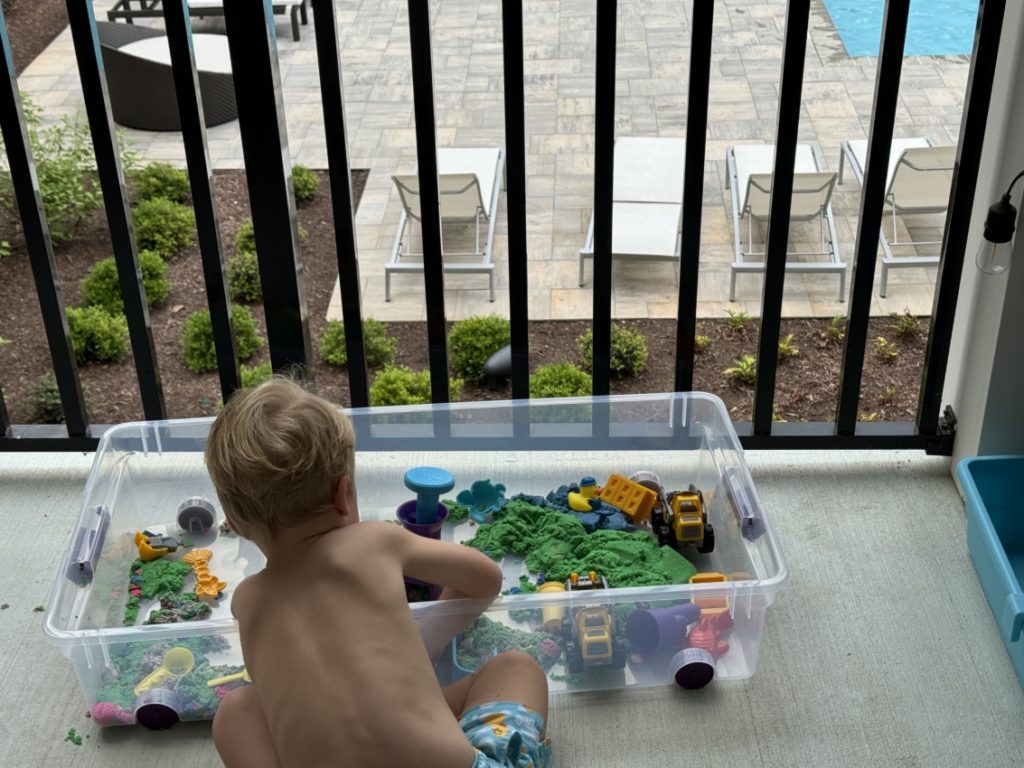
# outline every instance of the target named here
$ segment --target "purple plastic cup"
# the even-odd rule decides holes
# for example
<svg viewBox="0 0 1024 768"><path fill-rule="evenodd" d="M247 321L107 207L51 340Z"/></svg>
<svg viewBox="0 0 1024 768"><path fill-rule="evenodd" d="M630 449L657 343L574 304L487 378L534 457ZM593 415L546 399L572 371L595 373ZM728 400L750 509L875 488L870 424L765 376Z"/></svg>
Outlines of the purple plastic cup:
<svg viewBox="0 0 1024 768"><path fill-rule="evenodd" d="M416 524L417 499L412 499L400 505L397 511L397 515L400 521L406 529L418 535L435 539L440 539L442 525L448 514L448 509L444 504L438 503L437 515L434 523L424 524ZM417 602L427 600L437 600L442 590L440 585L432 584L408 577L405 579L408 602Z"/></svg>
<svg viewBox="0 0 1024 768"><path fill-rule="evenodd" d="M691 602L667 607L635 610L627 619L625 627L626 636L634 650L645 656L650 656L667 647L681 647L688 625L700 619L700 608Z"/></svg>

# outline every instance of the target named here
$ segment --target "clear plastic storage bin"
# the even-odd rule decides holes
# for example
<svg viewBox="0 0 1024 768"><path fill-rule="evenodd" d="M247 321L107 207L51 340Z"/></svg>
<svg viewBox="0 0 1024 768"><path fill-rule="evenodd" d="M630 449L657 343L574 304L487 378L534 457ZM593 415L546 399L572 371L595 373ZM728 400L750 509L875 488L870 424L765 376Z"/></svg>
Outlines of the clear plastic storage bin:
<svg viewBox="0 0 1024 768"><path fill-rule="evenodd" d="M442 467L455 477L451 498L481 479L504 485L504 497L543 497L559 489L580 493L581 479L592 478L626 508L632 505L633 482L665 491L655 501L680 507L680 516L662 525L658 567L684 582L643 586L604 585L605 576L622 572L583 565L576 577L532 572L520 554L502 557L506 590L439 655L436 665L442 683L459 678L494 654L517 646L535 655L548 672L552 692L679 683L691 688L718 679L743 678L754 674L767 609L786 585L787 569L774 531L753 485L737 437L720 399L700 392L537 401L465 403L349 411L357 430L356 469L362 519L396 520L396 508L414 497L403 481L407 469L423 466ZM211 418L123 424L104 433L85 488L83 505L51 595L45 621L46 635L73 664L94 719L102 725L139 723L160 728L181 720L211 718L224 692L247 682L229 601L235 584L263 567L262 553L251 543L221 529L224 517L201 456ZM410 606L426 634L471 620L479 606L468 601L424 601ZM133 572L139 534L152 538L145 546L179 545L158 559L169 572L163 604ZM699 493L714 535L713 551L702 553L709 541L674 543L695 533L681 514L693 501L690 486ZM477 534L481 525L469 518L442 526L441 538L464 542ZM202 565L204 582L225 582L222 596L211 604L190 599ZM645 542L656 543L655 532L642 513L635 524ZM610 544L600 562L633 556L618 544ZM192 619L171 623L143 623L178 612ZM183 565L194 550L202 550L199 564ZM600 517L597 527L620 525ZM693 565L686 572L676 551ZM631 581L646 578L634 567Z"/></svg>

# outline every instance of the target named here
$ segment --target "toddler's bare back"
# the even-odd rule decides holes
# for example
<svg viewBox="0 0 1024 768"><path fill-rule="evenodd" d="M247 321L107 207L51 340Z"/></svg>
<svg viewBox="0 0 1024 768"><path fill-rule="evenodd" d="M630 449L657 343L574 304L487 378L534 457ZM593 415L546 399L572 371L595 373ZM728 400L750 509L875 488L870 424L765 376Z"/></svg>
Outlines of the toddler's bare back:
<svg viewBox="0 0 1024 768"><path fill-rule="evenodd" d="M402 566L396 554L396 537L412 535L391 524L367 522L339 528L310 540L306 546L268 563L265 570L243 581L236 589L232 606L239 623L245 662L253 680L279 757L285 766L415 766L453 768L472 765L474 754L441 693L419 631L406 602Z"/></svg>

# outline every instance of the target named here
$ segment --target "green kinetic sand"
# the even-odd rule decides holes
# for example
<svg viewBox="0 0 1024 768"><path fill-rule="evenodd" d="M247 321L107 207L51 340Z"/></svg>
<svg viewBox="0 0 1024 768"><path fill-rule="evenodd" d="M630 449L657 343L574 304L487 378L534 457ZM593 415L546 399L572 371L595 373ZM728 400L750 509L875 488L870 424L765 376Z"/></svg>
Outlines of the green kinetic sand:
<svg viewBox="0 0 1024 768"><path fill-rule="evenodd" d="M561 657L561 648L554 636L542 630L526 631L513 628L481 616L457 638L457 658L459 666L473 672L487 659L496 654L511 650L520 650L532 656L545 671L549 670Z"/></svg>
<svg viewBox="0 0 1024 768"><path fill-rule="evenodd" d="M179 560L169 560L165 558L158 558L145 564L141 559L136 559L131 565L130 585L131 595L126 603L124 618L124 625L134 625L138 615L139 606L142 600L149 600L167 595L174 595L182 590L186 578L193 570L189 564Z"/></svg>
<svg viewBox="0 0 1024 768"><path fill-rule="evenodd" d="M524 556L527 568L534 573L543 572L548 580L565 581L572 572L581 573L593 570L604 576L611 587L646 586L685 583L698 571L688 560L669 547L661 547L651 535L642 531L629 532L600 530L588 535L583 526L575 517L554 509L539 507L521 500L509 501L500 519L491 524L482 525L475 536L464 543L498 559L506 555Z"/></svg>

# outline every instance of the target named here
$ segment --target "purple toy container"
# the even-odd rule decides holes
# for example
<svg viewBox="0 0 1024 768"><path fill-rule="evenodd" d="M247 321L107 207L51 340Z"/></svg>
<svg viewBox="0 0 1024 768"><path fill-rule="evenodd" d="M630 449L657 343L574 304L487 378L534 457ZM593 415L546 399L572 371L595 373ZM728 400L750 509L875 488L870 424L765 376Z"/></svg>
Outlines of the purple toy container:
<svg viewBox="0 0 1024 768"><path fill-rule="evenodd" d="M417 500L413 499L401 504L397 510L397 516L406 529L418 535L439 540L442 526L448 514L448 509L444 504L438 503L437 514L435 522L427 524L419 524L415 523L417 506ZM407 589L407 595L410 602L416 602L438 599L442 589L440 585L431 584L415 579L406 577L405 581Z"/></svg>
<svg viewBox="0 0 1024 768"><path fill-rule="evenodd" d="M638 609L632 612L627 619L625 627L626 636L634 650L644 656L650 656L667 647L680 647L686 635L687 627L698 620L700 616L700 608L691 602L666 607L646 609Z"/></svg>

